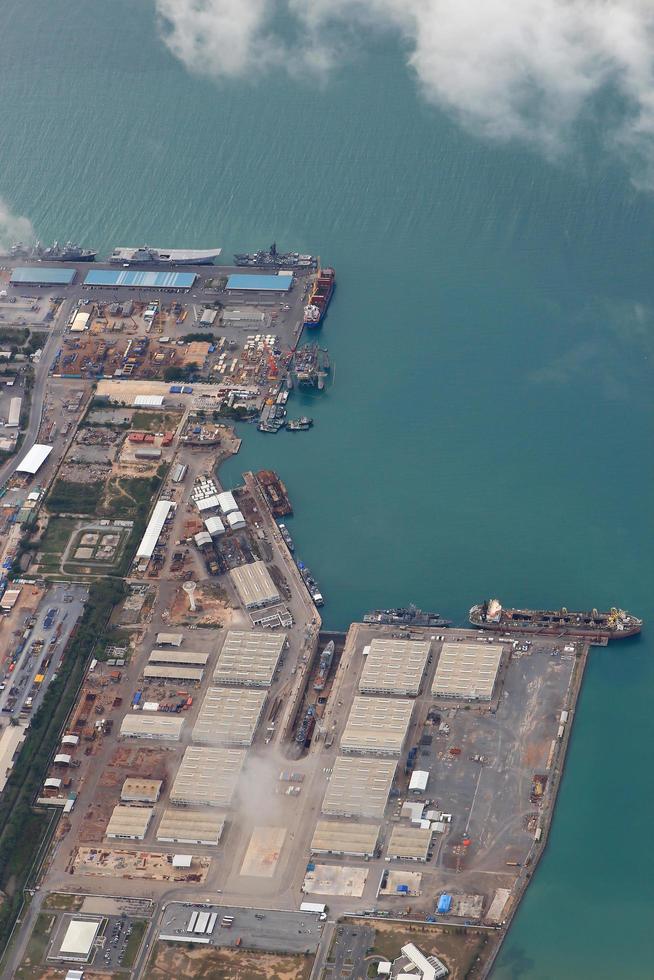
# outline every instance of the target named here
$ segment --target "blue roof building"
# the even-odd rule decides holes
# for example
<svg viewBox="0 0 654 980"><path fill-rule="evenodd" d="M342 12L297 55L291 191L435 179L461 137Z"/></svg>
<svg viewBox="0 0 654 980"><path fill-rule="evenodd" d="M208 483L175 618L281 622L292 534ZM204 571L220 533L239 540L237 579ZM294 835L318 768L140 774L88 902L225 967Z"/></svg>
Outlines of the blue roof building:
<svg viewBox="0 0 654 980"><path fill-rule="evenodd" d="M437 909L437 913L445 914L449 912L451 908L452 902L452 896L448 894L442 894L438 900Z"/></svg>
<svg viewBox="0 0 654 980"><path fill-rule="evenodd" d="M197 277L195 273L164 271L124 270L112 270L94 269L88 272L84 281L84 286L114 288L118 287L139 288L150 288L164 290L178 291L191 289L195 282Z"/></svg>
<svg viewBox="0 0 654 980"><path fill-rule="evenodd" d="M226 286L227 290L252 291L265 291L286 292L291 288L293 277L292 273L281 273L272 275L248 274L233 274L229 276Z"/></svg>
<svg viewBox="0 0 654 980"><path fill-rule="evenodd" d="M39 265L25 267L17 267L13 270L10 282L14 285L70 285L74 280L76 273L75 268L61 267L47 267Z"/></svg>

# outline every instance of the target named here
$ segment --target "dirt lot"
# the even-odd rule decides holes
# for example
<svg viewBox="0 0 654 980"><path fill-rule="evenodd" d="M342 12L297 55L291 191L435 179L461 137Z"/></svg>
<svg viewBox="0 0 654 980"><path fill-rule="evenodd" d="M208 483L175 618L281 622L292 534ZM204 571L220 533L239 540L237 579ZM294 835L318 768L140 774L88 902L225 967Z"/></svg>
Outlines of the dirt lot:
<svg viewBox="0 0 654 980"><path fill-rule="evenodd" d="M208 582L198 585L194 594L197 609L194 613L190 613L188 597L181 587L176 591L170 612L169 625L179 626L192 624L203 627L220 627L229 628L233 615L233 610L229 605L226 593L218 585Z"/></svg>
<svg viewBox="0 0 654 980"><path fill-rule="evenodd" d="M150 879L162 881L191 881L199 883L205 880L212 859L199 856L194 858L191 870L172 868L172 855L145 851L105 848L100 849L84 847L79 847L74 858L74 868L76 873L117 878L123 877L141 879Z"/></svg>
<svg viewBox="0 0 654 980"><path fill-rule="evenodd" d="M147 980L163 980L167 978L205 978L213 980L309 980L314 957L265 954L242 950L203 948L190 950L166 943L159 943L155 948L146 974Z"/></svg>
<svg viewBox="0 0 654 980"><path fill-rule="evenodd" d="M451 980L462 980L479 976L478 971L472 971L478 956L490 951L494 935L484 931L467 930L458 932L457 927L437 927L428 928L408 923L399 927L395 923L381 924L375 921L375 935L374 952L384 956L391 960L401 955L401 946L412 941L427 955L436 955L449 967ZM370 924L368 920L362 919L360 924Z"/></svg>

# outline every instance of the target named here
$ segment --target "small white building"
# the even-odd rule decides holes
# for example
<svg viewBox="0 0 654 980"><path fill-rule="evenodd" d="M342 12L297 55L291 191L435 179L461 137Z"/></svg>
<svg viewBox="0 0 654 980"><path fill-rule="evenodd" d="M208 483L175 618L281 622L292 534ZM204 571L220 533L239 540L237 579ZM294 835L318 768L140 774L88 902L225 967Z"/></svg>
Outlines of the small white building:
<svg viewBox="0 0 654 980"><path fill-rule="evenodd" d="M226 517L227 522L231 530L235 530L243 528L246 526L246 522L240 510L236 510L227 514Z"/></svg>

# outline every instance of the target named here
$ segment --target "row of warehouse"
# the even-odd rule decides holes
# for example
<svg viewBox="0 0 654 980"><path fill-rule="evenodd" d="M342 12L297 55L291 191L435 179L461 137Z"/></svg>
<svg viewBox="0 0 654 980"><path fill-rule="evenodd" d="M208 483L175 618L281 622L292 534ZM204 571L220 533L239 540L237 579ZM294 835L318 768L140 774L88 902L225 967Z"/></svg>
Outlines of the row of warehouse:
<svg viewBox="0 0 654 980"><path fill-rule="evenodd" d="M86 273L83 285L90 288L116 288L153 289L178 292L191 290L198 277L195 273L189 272L94 268ZM77 269L65 266L49 267L40 264L14 268L10 280L12 286L69 286L75 281ZM233 274L227 278L226 289L231 292L261 292L284 293L291 289L293 281L292 273L281 272L273 275L258 274Z"/></svg>

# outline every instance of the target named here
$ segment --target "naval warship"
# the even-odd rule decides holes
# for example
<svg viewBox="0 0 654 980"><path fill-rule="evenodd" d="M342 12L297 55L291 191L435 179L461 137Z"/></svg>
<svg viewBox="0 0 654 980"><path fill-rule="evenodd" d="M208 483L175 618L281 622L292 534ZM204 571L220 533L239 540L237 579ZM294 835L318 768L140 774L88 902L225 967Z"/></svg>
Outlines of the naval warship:
<svg viewBox="0 0 654 980"><path fill-rule="evenodd" d="M115 247L109 258L109 262L113 264L130 265L141 265L145 264L158 265L211 265L221 252L220 248L205 250L171 249L163 249L146 246L136 247Z"/></svg>

